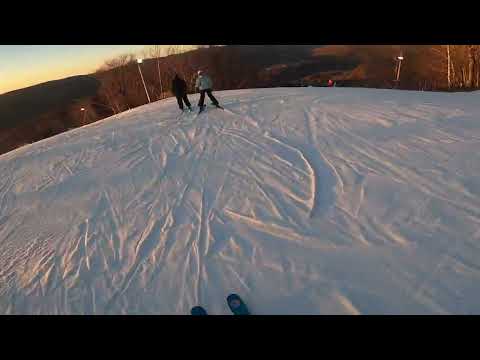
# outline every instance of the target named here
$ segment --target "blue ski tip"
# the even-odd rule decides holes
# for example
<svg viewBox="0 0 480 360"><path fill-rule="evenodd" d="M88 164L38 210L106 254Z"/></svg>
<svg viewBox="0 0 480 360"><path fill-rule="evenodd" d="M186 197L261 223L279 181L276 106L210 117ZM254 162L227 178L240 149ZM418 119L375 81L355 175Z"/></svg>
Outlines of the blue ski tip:
<svg viewBox="0 0 480 360"><path fill-rule="evenodd" d="M191 309L191 315L208 315L206 311L203 307L199 306L196 306Z"/></svg>
<svg viewBox="0 0 480 360"><path fill-rule="evenodd" d="M235 294L230 294L227 298L227 303L230 309L234 315L250 315L250 313L246 305L240 297L239 295Z"/></svg>

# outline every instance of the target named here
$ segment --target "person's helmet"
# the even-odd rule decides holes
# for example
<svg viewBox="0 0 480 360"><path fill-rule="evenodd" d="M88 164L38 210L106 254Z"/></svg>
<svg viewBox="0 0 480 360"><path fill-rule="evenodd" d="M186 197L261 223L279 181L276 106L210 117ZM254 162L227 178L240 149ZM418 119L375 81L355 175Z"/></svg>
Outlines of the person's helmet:
<svg viewBox="0 0 480 360"><path fill-rule="evenodd" d="M199 75L200 75L204 72L202 70L198 70L197 73Z"/></svg>

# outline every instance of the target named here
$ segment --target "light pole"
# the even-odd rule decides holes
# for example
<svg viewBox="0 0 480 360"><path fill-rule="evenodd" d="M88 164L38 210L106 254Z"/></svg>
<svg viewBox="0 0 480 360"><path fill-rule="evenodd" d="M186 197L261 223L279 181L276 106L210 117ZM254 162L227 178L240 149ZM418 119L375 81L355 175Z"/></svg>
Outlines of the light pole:
<svg viewBox="0 0 480 360"><path fill-rule="evenodd" d="M86 110L83 106L80 110L83 114L82 123L83 126L85 123L86 114Z"/></svg>
<svg viewBox="0 0 480 360"><path fill-rule="evenodd" d="M398 67L397 69L396 80L398 86L399 80L400 72L402 60L404 60L404 57L401 55L397 57L398 63Z"/></svg>
<svg viewBox="0 0 480 360"><path fill-rule="evenodd" d="M138 60L137 58L137 63L139 71L141 78L145 91L149 104L151 102L147 89L143 76L140 66L140 65L143 61L143 59L139 58Z"/></svg>

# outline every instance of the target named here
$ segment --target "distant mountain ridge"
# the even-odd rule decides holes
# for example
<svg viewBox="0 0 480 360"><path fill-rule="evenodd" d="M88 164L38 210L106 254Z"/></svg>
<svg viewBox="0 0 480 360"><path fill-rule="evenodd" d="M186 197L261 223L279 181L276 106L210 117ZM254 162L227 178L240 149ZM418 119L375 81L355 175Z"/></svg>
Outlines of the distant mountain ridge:
<svg viewBox="0 0 480 360"><path fill-rule="evenodd" d="M5 93L0 96L0 154L7 152L25 144L32 143L84 124L86 120L84 115L80 114L80 109L83 104L88 104L89 100L95 96L98 90L100 83L94 76L82 75L52 81Z"/></svg>
<svg viewBox="0 0 480 360"><path fill-rule="evenodd" d="M40 116L50 111L54 108L60 108L86 97L94 96L99 86L99 81L93 77L88 75L80 75L47 82L21 89L5 93L0 96L0 129L8 128L12 126L16 126L22 123L33 121Z"/></svg>

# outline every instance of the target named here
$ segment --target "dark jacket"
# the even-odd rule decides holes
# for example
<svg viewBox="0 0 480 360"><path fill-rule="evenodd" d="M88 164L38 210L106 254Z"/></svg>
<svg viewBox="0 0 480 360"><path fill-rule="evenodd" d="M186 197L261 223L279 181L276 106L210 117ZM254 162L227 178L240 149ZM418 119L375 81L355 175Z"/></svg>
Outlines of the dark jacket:
<svg viewBox="0 0 480 360"><path fill-rule="evenodd" d="M186 94L187 90L187 86L185 81L176 75L174 79L172 81L172 92L175 96L180 97L181 97Z"/></svg>

